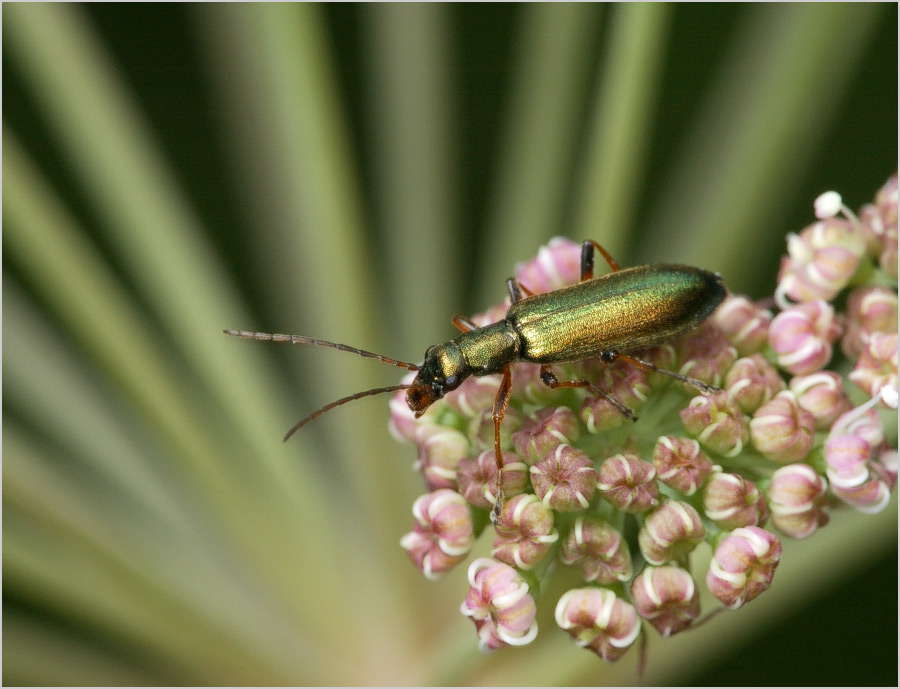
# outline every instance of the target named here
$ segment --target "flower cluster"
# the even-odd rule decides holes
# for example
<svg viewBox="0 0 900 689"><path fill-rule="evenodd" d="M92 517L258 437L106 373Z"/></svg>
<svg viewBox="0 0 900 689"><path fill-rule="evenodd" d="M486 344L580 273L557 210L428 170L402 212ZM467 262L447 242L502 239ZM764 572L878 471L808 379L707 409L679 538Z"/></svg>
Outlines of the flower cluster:
<svg viewBox="0 0 900 689"><path fill-rule="evenodd" d="M702 396L694 388L619 360L611 364L590 360L553 367L559 380L589 380L640 417L633 423L609 399L582 388L550 389L542 383L537 364L513 365L511 402L501 430L503 509L493 525L488 517L499 492L491 412L500 376L471 377L416 419L400 392L391 400L391 431L398 439L418 446L417 467L429 491L414 504L415 528L400 541L415 565L431 579L464 561L477 536L492 530L492 559L477 559L469 568L470 590L460 610L475 622L482 650L529 643L537 634L536 601L554 562L579 570L585 585L565 593L555 605L555 622L580 644L611 663L623 655L639 636L644 620L665 637L690 627L700 615L696 577L687 556L703 542L713 551L705 585L726 608L739 608L769 588L782 552L779 535L806 539L828 523L830 513L845 505L867 513L883 509L897 480L896 421L898 356L897 288L897 175L856 216L830 191L815 201L817 222L789 237L771 310L743 296L730 295L703 325L677 340L632 355L720 389ZM578 281L580 246L557 237L517 270L516 279L532 293L551 291ZM503 319L508 303L472 319L479 327ZM629 546L622 533L633 524L637 529L636 547Z"/></svg>

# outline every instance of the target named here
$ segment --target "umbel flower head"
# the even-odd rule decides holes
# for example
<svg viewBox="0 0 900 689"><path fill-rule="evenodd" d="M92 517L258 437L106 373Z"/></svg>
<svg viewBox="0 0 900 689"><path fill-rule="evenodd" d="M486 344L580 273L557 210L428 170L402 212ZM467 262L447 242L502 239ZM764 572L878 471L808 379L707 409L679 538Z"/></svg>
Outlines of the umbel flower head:
<svg viewBox="0 0 900 689"><path fill-rule="evenodd" d="M584 582L553 601L556 623L580 645L612 663L626 653L647 626L665 637L684 631L701 618L697 587L704 584L726 609L740 608L770 588L782 553L780 538L811 538L842 507L871 513L884 508L897 481L896 425L897 391L897 178L895 174L856 217L832 191L815 201L816 222L788 239L773 300L777 312L744 296L730 295L701 327L661 346L627 354L718 388L706 393L665 376L616 361L587 360L553 366L558 381L590 380L592 387L549 389L534 363L513 364L511 402L501 430L502 486L495 455L492 411L501 376L470 377L416 419L401 391L391 401L391 431L399 440L417 445L416 467L428 492L415 502L413 530L400 541L416 567L433 579L465 560L476 538L490 539L493 559L478 559L469 566L469 590L460 610L474 621L482 650L529 643L537 634L537 601L545 582L563 567L572 568ZM534 295L579 282L580 245L557 237L516 270L516 280ZM691 570L689 554L703 543L713 554L707 571ZM508 302L470 319L479 328L505 318ZM632 545L622 536L627 526L638 534ZM490 516L500 494L504 503L493 521ZM639 419L627 419L618 405L630 409Z"/></svg>

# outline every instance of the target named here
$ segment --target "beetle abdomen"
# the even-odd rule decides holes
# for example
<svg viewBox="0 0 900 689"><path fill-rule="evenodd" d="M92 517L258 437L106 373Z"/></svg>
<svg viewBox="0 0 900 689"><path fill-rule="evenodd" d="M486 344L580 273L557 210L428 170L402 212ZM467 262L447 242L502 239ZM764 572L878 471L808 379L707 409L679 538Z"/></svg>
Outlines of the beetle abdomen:
<svg viewBox="0 0 900 689"><path fill-rule="evenodd" d="M559 363L595 357L606 351L626 352L663 343L696 327L722 302L726 292L720 276L702 269L679 265L652 265L625 269L549 293L529 297L510 306L506 316L520 336L522 359L539 363Z"/></svg>

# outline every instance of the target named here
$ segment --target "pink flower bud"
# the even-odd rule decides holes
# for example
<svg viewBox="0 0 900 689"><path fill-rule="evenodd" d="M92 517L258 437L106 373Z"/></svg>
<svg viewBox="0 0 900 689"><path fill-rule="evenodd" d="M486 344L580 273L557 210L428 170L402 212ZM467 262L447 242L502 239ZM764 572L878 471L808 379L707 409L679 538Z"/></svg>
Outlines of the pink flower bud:
<svg viewBox="0 0 900 689"><path fill-rule="evenodd" d="M639 614L653 625L661 635L665 638L685 629L699 616L700 609L698 592L694 581L689 573L680 567L670 566L656 567L648 566L636 577L631 586L632 597Z"/></svg>
<svg viewBox="0 0 900 689"><path fill-rule="evenodd" d="M639 547L647 562L654 565L659 565L682 558L692 551L705 537L706 531L698 512L688 503L677 501L667 501L648 515L638 535Z"/></svg>
<svg viewBox="0 0 900 689"><path fill-rule="evenodd" d="M498 560L521 570L529 570L544 558L550 548L558 539L558 533L553 527L553 512L539 501L535 495L529 493L516 496L506 502L495 526L497 534L493 544L492 556Z"/></svg>
<svg viewBox="0 0 900 689"><path fill-rule="evenodd" d="M678 341L681 364L679 371L682 375L692 377L712 385L720 385L725 374L738 358L737 351L713 323L708 321ZM690 386L685 386L692 394L697 390Z"/></svg>
<svg viewBox="0 0 900 689"><path fill-rule="evenodd" d="M550 388L540 378L540 365L521 362L512 368L512 393L514 397L522 399L529 404L541 406L552 405L559 399L559 392Z"/></svg>
<svg viewBox="0 0 900 689"><path fill-rule="evenodd" d="M882 388L887 387L895 391L898 389L898 333L874 333L861 354L860 358L855 367L848 377L859 387L872 397L880 396Z"/></svg>
<svg viewBox="0 0 900 689"><path fill-rule="evenodd" d="M545 407L527 417L521 428L511 435L511 439L514 447L520 456L531 465L539 460L561 443L570 444L576 441L579 436L578 420L573 411L567 407Z"/></svg>
<svg viewBox="0 0 900 689"><path fill-rule="evenodd" d="M616 596L612 591L598 588L571 589L561 597L556 607L555 618L558 625L572 636L578 645L590 649L608 663L615 662L627 651L637 638L641 629L641 622L633 606Z"/></svg>
<svg viewBox="0 0 900 689"><path fill-rule="evenodd" d="M400 542L417 568L429 579L435 579L466 558L474 542L472 517L464 499L457 493L448 489L441 489L421 496L413 503L413 512L417 523L412 532L406 534Z"/></svg>
<svg viewBox="0 0 900 689"><path fill-rule="evenodd" d="M752 526L736 529L723 539L715 550L707 577L707 587L728 608L735 609L752 600L769 588L776 568L780 559L782 549L778 537L760 527Z"/></svg>
<svg viewBox="0 0 900 689"><path fill-rule="evenodd" d="M579 414L588 431L593 434L597 434L617 428L627 422L626 418L618 408L606 398L589 396L583 402Z"/></svg>
<svg viewBox="0 0 900 689"><path fill-rule="evenodd" d="M877 413L873 410L874 401L870 401L844 414L833 424L829 438L835 437L839 435L854 435L864 439L873 448L878 448L884 440L883 427Z"/></svg>
<svg viewBox="0 0 900 689"><path fill-rule="evenodd" d="M564 237L555 237L539 249L536 258L519 264L516 268L515 275L517 281L535 294L550 292L578 282L581 274L581 246Z"/></svg>
<svg viewBox="0 0 900 689"><path fill-rule="evenodd" d="M481 410L471 419L468 429L468 435L472 440L472 446L476 451L493 450L494 446L494 422L492 416L492 406L491 405ZM510 406L507 411L500 428L500 439L501 449L512 449L511 434L520 427L523 421L522 413L517 409Z"/></svg>
<svg viewBox="0 0 900 689"><path fill-rule="evenodd" d="M833 306L820 300L803 303L789 308L775 317L770 328L769 335L770 344L776 353L778 365L795 375L804 375L812 373L824 367L832 356L832 344L840 332L839 323L835 320Z"/></svg>
<svg viewBox="0 0 900 689"><path fill-rule="evenodd" d="M768 342L768 329L772 319L772 313L741 295L730 295L714 312L711 318L722 333L736 349L740 356L745 357L762 350Z"/></svg>
<svg viewBox="0 0 900 689"><path fill-rule="evenodd" d="M757 353L750 356L737 360L725 376L724 385L729 394L746 414L751 414L763 404L769 401L776 394L786 388L783 380L772 364L761 355Z"/></svg>
<svg viewBox="0 0 900 689"><path fill-rule="evenodd" d="M762 526L769 515L764 498L754 483L737 474L725 473L721 471L715 471L704 487L703 500L704 512L706 516L724 530L729 530L746 526Z"/></svg>
<svg viewBox="0 0 900 689"><path fill-rule="evenodd" d="M479 648L483 651L495 650L506 645L519 646L528 644L537 636L536 609L535 601L529 593L529 586L514 569L505 564L495 562L486 558L479 558L471 564L468 571L469 592L460 608L463 615L473 619L479 639Z"/></svg>
<svg viewBox="0 0 900 689"><path fill-rule="evenodd" d="M692 399L687 407L679 413L688 433L696 437L707 450L732 458L740 453L749 438L748 420L735 401L730 398L725 391L711 395L699 396Z"/></svg>
<svg viewBox="0 0 900 689"><path fill-rule="evenodd" d="M870 254L877 259L882 270L896 278L898 274L897 256L898 236L898 179L895 173L876 194L875 204L864 206L860 212L861 225Z"/></svg>
<svg viewBox="0 0 900 689"><path fill-rule="evenodd" d="M863 513L874 514L882 511L888 504L891 492L890 483L885 477L873 470L869 475L868 480L856 486L850 488L832 487L833 494L841 500Z"/></svg>
<svg viewBox="0 0 900 689"><path fill-rule="evenodd" d="M702 451L699 444L696 440L671 436L661 436L654 447L653 462L660 480L670 487L683 493L688 496L693 495L704 482L712 471L713 465L709 459Z"/></svg>
<svg viewBox="0 0 900 689"><path fill-rule="evenodd" d="M406 390L402 389L392 396L389 403L390 417L388 427L391 434L398 442L405 443L415 442L415 434L421 420L416 418L415 413L409 407L406 400ZM410 384L417 373L413 371L405 375L401 380L401 384ZM432 411L429 409L426 414Z"/></svg>
<svg viewBox="0 0 900 689"><path fill-rule="evenodd" d="M773 524L788 536L798 539L806 538L814 533L819 527L828 524L829 518L825 510L827 484L824 478L818 475L808 464L792 464L780 468L773 473L768 492L769 507Z"/></svg>
<svg viewBox="0 0 900 689"><path fill-rule="evenodd" d="M826 440L825 451L827 466L826 472L834 490L851 489L865 482L870 477L867 465L872 453L872 446L864 439L854 435L835 435Z"/></svg>
<svg viewBox="0 0 900 689"><path fill-rule="evenodd" d="M555 510L564 511L573 511L587 508L590 500L596 488L597 474L592 462L586 453L569 445L561 444L530 469L531 479L535 492L545 505Z"/></svg>
<svg viewBox="0 0 900 689"><path fill-rule="evenodd" d="M860 287L849 294L847 303L845 333L841 342L842 349L848 357L858 358L874 333L881 332L885 333L898 332L898 296L896 291L885 287Z"/></svg>
<svg viewBox="0 0 900 689"><path fill-rule="evenodd" d="M766 457L778 463L786 464L804 459L810 452L815 432L815 419L811 413L800 407L794 394L789 391L782 391L775 398L758 409L750 422L751 439L757 450Z"/></svg>
<svg viewBox="0 0 900 689"><path fill-rule="evenodd" d="M600 584L609 584L626 581L632 576L632 564L629 550L620 533L610 525L596 518L579 516L561 545L560 560L567 565L581 567L586 582L596 582Z"/></svg>
<svg viewBox="0 0 900 689"><path fill-rule="evenodd" d="M777 296L781 304L785 296L796 302L807 302L819 299L831 301L851 279L865 250L865 242L861 230L849 222L839 218L830 218L815 223L804 229L799 236L794 234L788 235L788 256L783 259L778 281Z"/></svg>
<svg viewBox="0 0 900 689"><path fill-rule="evenodd" d="M491 508L496 501L497 491L497 470L494 450L485 450L478 455L476 459L462 459L457 475L459 491L468 502L474 506L486 509ZM527 466L514 452L502 451L501 455L504 467L503 474L504 497L508 498L522 493L528 484Z"/></svg>
<svg viewBox="0 0 900 689"><path fill-rule="evenodd" d="M616 454L606 459L600 466L597 485L602 497L618 509L630 513L637 513L645 511L658 504L658 490L655 467L634 454Z"/></svg>
<svg viewBox="0 0 900 689"><path fill-rule="evenodd" d="M447 394L444 399L451 408L467 418L471 419L487 408L491 408L500 385L501 375L490 375L481 377L472 376L467 379L455 390Z"/></svg>
<svg viewBox="0 0 900 689"><path fill-rule="evenodd" d="M895 475L874 457L880 454L883 438L880 424L874 410L864 405L842 416L835 423L825 445L826 472L834 495L844 502L863 512L876 514L888 504L891 490L896 481Z"/></svg>
<svg viewBox="0 0 900 689"><path fill-rule="evenodd" d="M428 488L432 490L440 488L455 488L457 484L457 471L461 461L469 452L469 442L464 434L450 427L428 424L420 424L414 434L418 448L418 459L414 468L421 470Z"/></svg>
<svg viewBox="0 0 900 689"><path fill-rule="evenodd" d="M811 413L815 420L815 427L817 431L827 430L839 416L849 410L851 405L843 390L842 378L837 374L830 371L821 371L810 375L793 377L789 384L790 391L794 393L801 408Z"/></svg>

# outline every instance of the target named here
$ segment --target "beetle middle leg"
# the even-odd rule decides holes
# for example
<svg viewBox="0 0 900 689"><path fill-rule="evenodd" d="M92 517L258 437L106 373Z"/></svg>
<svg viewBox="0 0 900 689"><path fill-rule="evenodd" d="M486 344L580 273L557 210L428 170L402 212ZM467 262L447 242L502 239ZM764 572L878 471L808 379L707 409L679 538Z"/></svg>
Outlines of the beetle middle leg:
<svg viewBox="0 0 900 689"><path fill-rule="evenodd" d="M534 294L528 289L514 278L507 278L507 290L511 303L515 303Z"/></svg>
<svg viewBox="0 0 900 689"><path fill-rule="evenodd" d="M552 389L563 388L585 388L596 395L604 398L614 406L627 418L635 422L638 417L634 411L617 400L611 395L594 383L585 379L565 381L559 381L555 374L551 370L550 365L545 364L540 367L540 377L542 382Z"/></svg>
<svg viewBox="0 0 900 689"><path fill-rule="evenodd" d="M601 253L609 265L613 272L618 272L620 267L607 250L594 240L585 240L582 245L581 262L581 282L593 279L594 253L595 248Z"/></svg>

